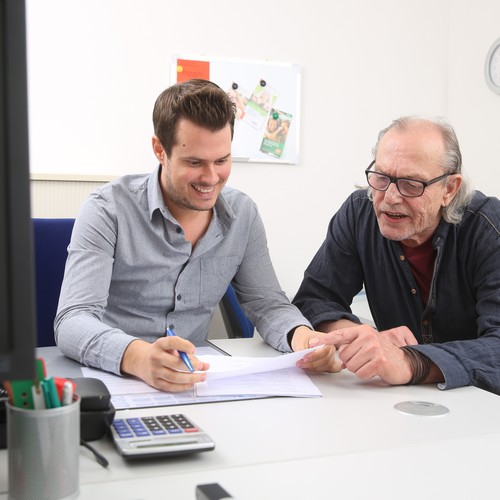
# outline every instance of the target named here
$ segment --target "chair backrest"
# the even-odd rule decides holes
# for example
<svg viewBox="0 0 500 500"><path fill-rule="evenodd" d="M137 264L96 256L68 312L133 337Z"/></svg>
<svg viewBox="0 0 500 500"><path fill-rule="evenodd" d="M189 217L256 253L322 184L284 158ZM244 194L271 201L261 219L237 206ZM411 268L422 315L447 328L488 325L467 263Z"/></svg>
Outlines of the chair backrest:
<svg viewBox="0 0 500 500"><path fill-rule="evenodd" d="M55 219L33 218L33 224L36 290L36 304L38 339L37 346L41 347L55 345L53 322L55 318L67 255L67 248L69 244L74 223L74 219Z"/></svg>
<svg viewBox="0 0 500 500"><path fill-rule="evenodd" d="M254 331L254 326L243 311L238 301L233 287L230 284L225 294L220 303L220 309L222 318L229 338L237 338L241 337L245 338L249 338L253 337Z"/></svg>

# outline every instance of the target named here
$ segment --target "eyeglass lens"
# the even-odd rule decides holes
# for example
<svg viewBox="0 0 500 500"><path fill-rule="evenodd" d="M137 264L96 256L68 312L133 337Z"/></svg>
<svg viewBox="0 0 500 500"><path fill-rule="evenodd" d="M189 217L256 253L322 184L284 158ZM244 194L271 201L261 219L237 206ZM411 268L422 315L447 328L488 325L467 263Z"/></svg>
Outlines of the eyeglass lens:
<svg viewBox="0 0 500 500"><path fill-rule="evenodd" d="M395 183L399 191L403 196L416 197L421 195L424 190L424 184L416 180L402 179L397 179ZM386 191L389 187L391 183L391 178L385 175L374 172L368 172L368 182L372 188L382 191Z"/></svg>

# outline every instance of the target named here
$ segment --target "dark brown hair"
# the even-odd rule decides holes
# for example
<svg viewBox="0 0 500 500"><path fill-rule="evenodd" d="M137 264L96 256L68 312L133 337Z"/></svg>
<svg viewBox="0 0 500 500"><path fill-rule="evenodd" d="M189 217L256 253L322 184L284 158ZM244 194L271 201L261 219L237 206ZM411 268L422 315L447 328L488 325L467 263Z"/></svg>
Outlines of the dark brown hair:
<svg viewBox="0 0 500 500"><path fill-rule="evenodd" d="M154 132L160 141L167 155L170 156L172 149L176 142L177 126L180 119L186 119L197 125L213 131L218 131L222 129L229 123L231 128L231 140L234 136L235 107L229 96L217 85L209 81L200 79L192 79L174 85L163 91L156 100L153 111L153 118Z"/></svg>

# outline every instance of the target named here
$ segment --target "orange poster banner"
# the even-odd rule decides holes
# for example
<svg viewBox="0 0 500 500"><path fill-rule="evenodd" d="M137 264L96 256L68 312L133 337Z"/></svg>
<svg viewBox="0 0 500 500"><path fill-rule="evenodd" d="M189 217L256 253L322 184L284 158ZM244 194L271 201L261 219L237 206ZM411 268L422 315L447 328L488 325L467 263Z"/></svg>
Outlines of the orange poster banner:
<svg viewBox="0 0 500 500"><path fill-rule="evenodd" d="M210 79L210 63L207 61L202 61L182 59L177 59L177 81L178 83L186 81L190 79L196 78L208 80Z"/></svg>

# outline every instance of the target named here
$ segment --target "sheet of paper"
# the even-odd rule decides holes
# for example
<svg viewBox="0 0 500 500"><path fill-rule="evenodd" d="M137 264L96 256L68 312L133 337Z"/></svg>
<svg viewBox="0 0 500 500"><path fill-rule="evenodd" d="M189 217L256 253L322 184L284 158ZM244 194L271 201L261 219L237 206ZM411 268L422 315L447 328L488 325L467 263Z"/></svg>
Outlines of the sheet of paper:
<svg viewBox="0 0 500 500"><path fill-rule="evenodd" d="M322 394L309 377L303 370L294 367L269 371L265 371L217 379L208 379L205 382L196 384L195 388L197 396L225 396L242 394L251 395L285 396L300 397L321 397Z"/></svg>
<svg viewBox="0 0 500 500"><path fill-rule="evenodd" d="M84 376L100 379L105 383L112 397L112 404L117 409L176 405L206 402L245 399L274 396L315 397L322 395L305 372L295 366L296 362L310 352L317 348L267 358L236 357L203 353L215 351L198 348L197 353L199 358L210 363L210 368L207 374L207 381L196 385L195 390L178 393L168 393L157 390L140 380L132 377L122 377L96 369L84 367L82 371Z"/></svg>
<svg viewBox="0 0 500 500"><path fill-rule="evenodd" d="M233 377L239 377L245 375L272 371L295 367L297 362L310 352L314 351L323 346L319 346L305 350L271 357L248 357L222 356L202 355L198 358L211 364L207 374L207 380L212 381L218 379Z"/></svg>

